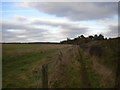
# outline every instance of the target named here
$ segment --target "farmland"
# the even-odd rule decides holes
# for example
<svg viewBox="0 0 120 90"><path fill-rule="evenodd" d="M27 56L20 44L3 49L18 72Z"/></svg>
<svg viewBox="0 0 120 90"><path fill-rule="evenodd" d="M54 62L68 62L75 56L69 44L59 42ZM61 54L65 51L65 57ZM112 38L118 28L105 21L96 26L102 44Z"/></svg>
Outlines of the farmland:
<svg viewBox="0 0 120 90"><path fill-rule="evenodd" d="M7 89L42 89L57 89L61 88L70 89L70 90L76 88L82 89L86 88L90 89L95 88L114 88L119 90L120 86L120 47L119 42L120 38L119 31L119 18L120 2L110 2L113 0L104 0L104 2L100 2L100 0L97 2L85 1L79 2L69 0L56 2L56 0L42 0L42 2L38 0L5 0L1 0L0 4L1 10L0 9L1 15L0 24L1 28L0 37L1 35L0 41L0 45L1 51L0 56L1 60L0 64L1 64L0 74L1 78L0 79L1 83L0 86L2 90Z"/></svg>
<svg viewBox="0 0 120 90"><path fill-rule="evenodd" d="M48 78L48 87L51 88L113 88L115 85L116 65L117 55L118 49L116 45L117 45L117 39L112 39L110 40L92 41L87 43L79 44L81 45L65 44L3 44L3 51L2 49L3 57L2 63L3 77L3 88L42 88L42 66L47 64L48 68L48 74L47 72Z"/></svg>
<svg viewBox="0 0 120 90"><path fill-rule="evenodd" d="M42 59L45 58L46 58L54 54L54 53L60 51L58 50L62 50L67 48L71 45L46 45L32 44L28 45L30 44L4 44L3 47L3 58L2 62L3 72L3 87L24 87L22 88L26 87L30 87L31 85L31 88L33 83L34 85L34 79L33 75L32 74L32 70L37 67L41 64L42 64ZM33 84L33 88L34 86Z"/></svg>

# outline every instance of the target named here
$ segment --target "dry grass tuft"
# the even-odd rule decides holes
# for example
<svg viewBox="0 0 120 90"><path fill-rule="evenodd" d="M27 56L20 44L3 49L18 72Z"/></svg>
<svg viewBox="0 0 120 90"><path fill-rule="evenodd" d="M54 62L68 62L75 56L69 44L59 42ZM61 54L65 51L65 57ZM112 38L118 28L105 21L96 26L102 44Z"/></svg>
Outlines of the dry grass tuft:
<svg viewBox="0 0 120 90"><path fill-rule="evenodd" d="M106 88L113 88L115 84L115 72L114 72L103 64L98 61L100 61L99 58L95 57L92 57L93 65L94 66L92 66L95 71L97 72L99 76L100 82L101 87Z"/></svg>

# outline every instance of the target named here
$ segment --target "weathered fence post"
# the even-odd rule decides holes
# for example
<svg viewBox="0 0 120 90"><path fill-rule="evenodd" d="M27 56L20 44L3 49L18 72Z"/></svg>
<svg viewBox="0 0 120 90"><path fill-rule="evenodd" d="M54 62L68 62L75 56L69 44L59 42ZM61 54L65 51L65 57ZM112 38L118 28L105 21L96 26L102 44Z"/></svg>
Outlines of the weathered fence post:
<svg viewBox="0 0 120 90"><path fill-rule="evenodd" d="M46 64L42 65L42 88L48 88L48 66L49 65Z"/></svg>
<svg viewBox="0 0 120 90"><path fill-rule="evenodd" d="M64 56L63 55L61 51L60 52L60 57Z"/></svg>
<svg viewBox="0 0 120 90"><path fill-rule="evenodd" d="M63 55L61 51L60 51L57 58L56 63L57 64L61 64L62 58Z"/></svg>

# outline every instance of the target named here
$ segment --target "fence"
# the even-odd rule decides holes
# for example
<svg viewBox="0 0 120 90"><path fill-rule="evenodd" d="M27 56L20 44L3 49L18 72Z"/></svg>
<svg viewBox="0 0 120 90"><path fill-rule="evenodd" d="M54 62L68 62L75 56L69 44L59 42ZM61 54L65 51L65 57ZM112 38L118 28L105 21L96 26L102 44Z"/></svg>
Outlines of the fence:
<svg viewBox="0 0 120 90"><path fill-rule="evenodd" d="M59 65L61 64L63 55L61 51L60 51L57 57L55 62L51 64L52 63L47 63L42 65L42 67L40 67L37 71L37 76L35 81L37 82L36 88L49 88L49 84L48 86L49 80L49 69L51 69L53 67L53 68L55 68ZM51 68L50 66L51 66L52 66Z"/></svg>

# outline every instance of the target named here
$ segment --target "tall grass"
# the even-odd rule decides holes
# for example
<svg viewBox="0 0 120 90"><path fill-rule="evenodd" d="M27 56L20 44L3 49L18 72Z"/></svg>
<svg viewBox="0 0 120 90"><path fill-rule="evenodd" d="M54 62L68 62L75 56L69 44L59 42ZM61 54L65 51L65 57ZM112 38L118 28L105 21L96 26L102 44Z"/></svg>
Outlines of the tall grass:
<svg viewBox="0 0 120 90"><path fill-rule="evenodd" d="M35 78L33 75L32 69L36 67L37 66L38 66L44 62L45 62L44 59L45 58L52 55L54 53L62 49L69 47L69 45L47 45L31 44L4 44L3 47L3 56L2 61L3 77L2 75L3 81L3 88L22 88L35 87L35 85L36 81L34 80Z"/></svg>

